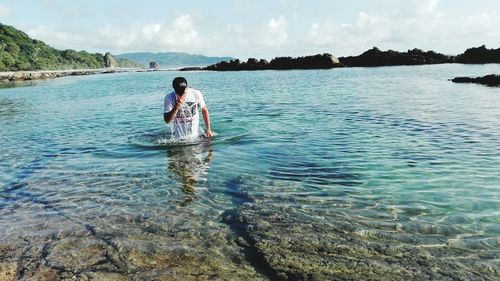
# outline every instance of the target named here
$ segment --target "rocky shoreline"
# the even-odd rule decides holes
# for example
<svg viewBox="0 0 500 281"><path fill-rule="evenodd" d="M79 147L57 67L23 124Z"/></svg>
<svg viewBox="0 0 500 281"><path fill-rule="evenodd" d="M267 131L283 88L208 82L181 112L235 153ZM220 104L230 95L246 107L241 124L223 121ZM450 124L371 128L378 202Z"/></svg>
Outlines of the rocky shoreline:
<svg viewBox="0 0 500 281"><path fill-rule="evenodd" d="M105 74L117 73L130 72L140 72L159 71L163 70L152 69L130 68L102 68L100 69L83 69L61 70L35 71L20 71L4 72L0 72L0 83L4 83L24 81L41 80L51 79L69 76L79 76L84 75Z"/></svg>
<svg viewBox="0 0 500 281"><path fill-rule="evenodd" d="M375 47L365 52L358 56L340 57L339 59L341 63L349 67L366 67L387 66L410 65L439 64L449 63L476 64L500 63L500 48L496 49L487 49L484 45L479 47L467 49L464 53L454 56L445 55L434 51L424 51L416 48L405 52L399 52L391 50L386 51L382 51Z"/></svg>
<svg viewBox="0 0 500 281"><path fill-rule="evenodd" d="M198 70L225 71L256 70L279 70L302 69L327 69L344 66L335 56L326 53L312 56L307 56L294 58L290 57L277 57L268 62L267 60L263 59L258 60L254 58L249 58L246 62L242 62L238 59L232 60L228 62L224 61L200 69L192 68L182 68L181 71Z"/></svg>
<svg viewBox="0 0 500 281"><path fill-rule="evenodd" d="M399 52L391 50L386 51L382 51L375 47L374 47L358 56L340 57L339 59L341 63L349 67L366 67L387 66L410 65L436 64L451 63L455 62L454 57L431 51L425 51L418 49L409 50L406 52Z"/></svg>

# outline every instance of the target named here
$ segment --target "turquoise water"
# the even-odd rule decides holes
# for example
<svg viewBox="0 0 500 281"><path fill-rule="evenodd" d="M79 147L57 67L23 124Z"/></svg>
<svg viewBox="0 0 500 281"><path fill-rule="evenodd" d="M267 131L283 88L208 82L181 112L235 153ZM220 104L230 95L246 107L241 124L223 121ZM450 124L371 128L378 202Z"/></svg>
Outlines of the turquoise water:
<svg viewBox="0 0 500 281"><path fill-rule="evenodd" d="M128 73L65 78L38 82L33 86L0 89L0 240L6 246L28 243L53 250L40 259L39 266L66 270L74 275L100 272L126 272L117 266L115 271L100 268L107 262L89 263L83 270L67 262L71 255L62 253L57 258L58 243L66 237L84 237L83 232L88 231L116 251L123 261L130 257L122 251L141 249L145 254L157 252L127 235L137 228L155 227L178 234L193 229L200 231L227 231L229 238L235 228L222 218L229 212L254 205L266 213L281 207L296 210L327 225L350 222L356 225L348 232L358 239L384 244L443 249L442 258L485 268L492 280L499 276L500 240L500 89L469 84L455 84L446 80L458 76L478 76L500 72L500 65L436 65L432 66L364 68L296 71ZM163 100L173 78L180 75L185 76L193 87L202 91L211 114L213 130L219 134L211 141L187 145L172 144L168 141L169 131L162 118ZM37 271L22 263L22 253L12 249L0 255L0 261L15 261L24 272ZM151 267L142 267L127 267L134 274L152 274ZM207 237L178 238L175 243L197 243ZM271 278L265 271L257 269L256 277ZM169 249L168 242L158 238L163 249ZM214 248L223 249L225 243L218 241ZM250 267L258 267L254 261L244 261ZM73 249L85 248L86 242Z"/></svg>

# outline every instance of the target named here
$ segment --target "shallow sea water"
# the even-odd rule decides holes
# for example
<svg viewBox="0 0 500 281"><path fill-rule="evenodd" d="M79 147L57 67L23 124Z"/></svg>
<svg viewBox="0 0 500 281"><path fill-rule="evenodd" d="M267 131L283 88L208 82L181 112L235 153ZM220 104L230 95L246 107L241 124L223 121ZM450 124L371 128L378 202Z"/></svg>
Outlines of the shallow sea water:
<svg viewBox="0 0 500 281"><path fill-rule="evenodd" d="M29 87L0 88L0 279L159 280L194 279L254 279L329 280L333 279L500 280L500 89L470 84L455 84L447 80L456 76L478 76L500 72L500 65L435 65L321 70L235 72L176 72L130 73L63 78L32 83ZM192 87L201 90L211 114L213 128L218 134L213 140L196 143L171 143L169 130L162 120L163 99L174 76L185 76Z"/></svg>

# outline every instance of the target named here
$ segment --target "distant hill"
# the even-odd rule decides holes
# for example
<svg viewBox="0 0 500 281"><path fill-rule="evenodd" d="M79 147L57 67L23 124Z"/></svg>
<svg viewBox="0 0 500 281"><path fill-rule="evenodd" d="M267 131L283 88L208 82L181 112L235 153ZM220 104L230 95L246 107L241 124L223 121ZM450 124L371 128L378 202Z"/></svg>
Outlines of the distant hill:
<svg viewBox="0 0 500 281"><path fill-rule="evenodd" d="M139 63L138 62L123 58L116 58L116 57L114 54L113 56L115 59L118 67L127 68L143 68L143 65Z"/></svg>
<svg viewBox="0 0 500 281"><path fill-rule="evenodd" d="M85 51L77 51L69 49L65 50L58 50L53 48L41 41L30 38L27 34L11 26L5 25L0 23L0 71L37 70L52 70L73 69L96 68L103 68L107 66L103 55L99 53L89 53ZM140 67L137 63L127 60L122 60L118 59L113 66L134 67Z"/></svg>
<svg viewBox="0 0 500 281"><path fill-rule="evenodd" d="M205 66L216 63L221 61L232 60L232 57L209 57L201 55L194 55L185 53L177 52L164 52L160 53L142 52L135 52L133 53L127 53L121 54L114 56L117 58L122 58L134 61L144 65L145 67L149 67L149 62L154 61L158 63L160 68L169 68L191 66Z"/></svg>

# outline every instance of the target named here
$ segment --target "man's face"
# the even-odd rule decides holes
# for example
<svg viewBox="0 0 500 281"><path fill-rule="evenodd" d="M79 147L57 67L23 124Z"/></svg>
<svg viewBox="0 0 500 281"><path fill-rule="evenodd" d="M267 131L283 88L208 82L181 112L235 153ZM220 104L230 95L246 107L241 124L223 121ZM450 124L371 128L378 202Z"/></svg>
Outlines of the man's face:
<svg viewBox="0 0 500 281"><path fill-rule="evenodd" d="M186 91L187 87L186 88L174 89L177 95L180 96L184 95Z"/></svg>
<svg viewBox="0 0 500 281"><path fill-rule="evenodd" d="M184 96L184 92L185 94L186 90L181 90L183 91L178 90L180 91L175 91L175 92L180 98L183 94Z"/></svg>

